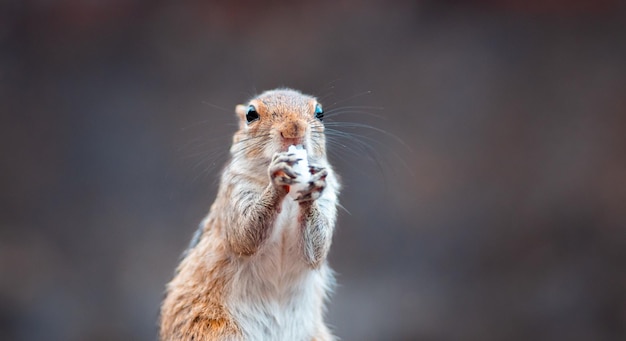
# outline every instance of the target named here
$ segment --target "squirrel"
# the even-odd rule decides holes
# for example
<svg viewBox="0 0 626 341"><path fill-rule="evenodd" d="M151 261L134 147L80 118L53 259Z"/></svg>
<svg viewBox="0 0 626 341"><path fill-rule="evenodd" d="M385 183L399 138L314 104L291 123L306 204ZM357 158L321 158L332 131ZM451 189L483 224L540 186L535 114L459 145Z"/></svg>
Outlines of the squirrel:
<svg viewBox="0 0 626 341"><path fill-rule="evenodd" d="M335 339L323 319L324 305L335 281L326 260L336 220L340 184L327 159L322 107L316 98L291 89L284 88L267 91L249 101L248 105L237 105L235 110L239 121L238 129L233 136L230 159L223 170L217 196L176 270L174 277L168 284L160 313L160 339L164 341L187 340L245 340L326 341ZM308 181L294 194L300 176L295 167L301 159L289 146L303 147L308 163Z"/></svg>

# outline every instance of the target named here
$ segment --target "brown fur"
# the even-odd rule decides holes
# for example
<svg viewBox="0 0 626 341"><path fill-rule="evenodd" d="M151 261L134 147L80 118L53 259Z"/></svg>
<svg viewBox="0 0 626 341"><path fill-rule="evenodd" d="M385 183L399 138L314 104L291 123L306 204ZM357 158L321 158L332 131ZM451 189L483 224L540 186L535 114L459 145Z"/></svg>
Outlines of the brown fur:
<svg viewBox="0 0 626 341"><path fill-rule="evenodd" d="M248 124L246 120L247 106L238 106L236 111L240 121L239 129L233 137L232 158L224 169L217 197L202 227L203 231L198 244L191 248L179 266L175 277L168 285L161 312L160 339L165 340L241 340L243 336L241 329L225 304L225 298L233 284L233 277L242 259L254 256L271 234L274 223L281 210L281 204L289 189L289 160L276 159L276 152L285 152L289 145L303 143L307 133L317 132L311 139L309 159L325 161L326 155L322 124L312 116L317 102L312 98L291 90L270 91L250 101L260 115L259 121ZM298 218L301 234L298 247L303 261L313 270L319 268L325 261L329 250L335 218L335 203L316 200L325 187L328 171L320 168L318 175L314 174L310 187L312 192L301 197ZM328 340L333 339L324 324L318 327L316 340ZM322 302L326 293L321 289L319 293ZM338 189L338 184L333 177L333 188ZM283 242L284 248L291 247Z"/></svg>
<svg viewBox="0 0 626 341"><path fill-rule="evenodd" d="M167 293L161 312L161 339L166 340L210 340L209 335L213 335L213 339L225 338L229 336L241 336L235 323L222 304L222 299L226 285L229 280L227 273L220 273L219 269L224 269L228 268L229 259L222 257L216 260L212 267L208 267L203 262L207 257L206 251L213 249L224 249L224 245L207 245L216 242L211 238L203 238L198 246L191 250L179 266L175 278L168 284Z"/></svg>

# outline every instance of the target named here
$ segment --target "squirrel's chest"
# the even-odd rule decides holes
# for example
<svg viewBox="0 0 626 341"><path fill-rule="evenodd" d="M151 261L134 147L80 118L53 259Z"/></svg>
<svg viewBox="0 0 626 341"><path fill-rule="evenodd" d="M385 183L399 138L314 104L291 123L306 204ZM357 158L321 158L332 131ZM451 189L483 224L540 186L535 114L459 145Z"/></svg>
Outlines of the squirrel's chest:
<svg viewBox="0 0 626 341"><path fill-rule="evenodd" d="M319 293L324 285L325 278L319 270L312 270L305 264L298 251L301 246L301 233L298 222L298 205L287 198L267 240L258 253L243 262L235 275L228 302L234 316L242 332L257 339L270 340L303 340L310 337L314 330L316 308L320 304Z"/></svg>

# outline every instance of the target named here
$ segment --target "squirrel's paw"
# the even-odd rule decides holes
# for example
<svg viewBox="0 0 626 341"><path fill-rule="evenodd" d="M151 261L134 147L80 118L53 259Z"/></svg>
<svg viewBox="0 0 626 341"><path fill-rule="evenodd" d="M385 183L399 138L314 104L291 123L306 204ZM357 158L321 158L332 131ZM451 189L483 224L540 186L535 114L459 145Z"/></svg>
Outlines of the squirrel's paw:
<svg viewBox="0 0 626 341"><path fill-rule="evenodd" d="M284 188L284 186L289 186L293 184L298 174L293 170L293 165L299 161L298 157L294 153L283 152L279 153L276 153L273 157L269 167L269 173L270 179L273 185L280 188Z"/></svg>
<svg viewBox="0 0 626 341"><path fill-rule="evenodd" d="M294 199L299 202L303 202L312 201L318 199L321 195L326 186L326 178L328 174L328 170L324 168L313 166L309 166L311 176L308 182L308 186L305 188L297 192L298 196Z"/></svg>

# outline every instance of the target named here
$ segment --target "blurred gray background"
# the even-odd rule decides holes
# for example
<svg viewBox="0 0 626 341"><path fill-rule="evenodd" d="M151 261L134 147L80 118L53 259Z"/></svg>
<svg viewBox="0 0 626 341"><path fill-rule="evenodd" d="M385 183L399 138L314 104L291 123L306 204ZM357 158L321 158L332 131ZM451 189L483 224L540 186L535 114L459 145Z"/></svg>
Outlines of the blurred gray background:
<svg viewBox="0 0 626 341"><path fill-rule="evenodd" d="M342 210L330 258L340 283L329 305L327 320L342 340L626 340L626 7L618 1L515 0L497 1L206 1L4 1L0 5L0 328L1 340L155 340L159 303L179 257L215 197L216 181L235 127L234 107L260 91L284 85L319 96L327 111L350 111L327 120L366 124L388 132L342 125L336 128L356 135L329 146L332 160L343 179Z"/></svg>

